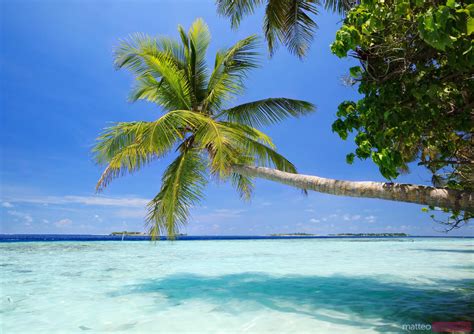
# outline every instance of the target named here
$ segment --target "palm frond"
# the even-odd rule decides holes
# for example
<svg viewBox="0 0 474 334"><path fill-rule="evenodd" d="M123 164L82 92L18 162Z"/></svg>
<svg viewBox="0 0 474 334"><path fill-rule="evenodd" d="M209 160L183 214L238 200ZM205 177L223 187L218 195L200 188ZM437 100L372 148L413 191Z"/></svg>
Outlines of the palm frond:
<svg viewBox="0 0 474 334"><path fill-rule="evenodd" d="M288 6L284 21L283 37L284 36L283 42L290 52L301 58L305 56L308 50L317 26L317 25L309 15L318 15L317 6L319 4L319 0L292 0L288 2Z"/></svg>
<svg viewBox="0 0 474 334"><path fill-rule="evenodd" d="M311 15L317 15L317 6L320 0L287 0L283 1L277 0L269 0L266 8L264 24L264 32L267 42L270 55L273 55L278 45L278 41L286 46L290 52L301 58L306 54L315 31L318 27L311 17Z"/></svg>
<svg viewBox="0 0 474 334"><path fill-rule="evenodd" d="M359 0L325 0L324 3L324 8L340 14L344 14L359 3L361 1Z"/></svg>
<svg viewBox="0 0 474 334"><path fill-rule="evenodd" d="M198 108L197 103L203 100L205 96L207 83L207 79L206 52L209 46L211 36L208 27L202 19L196 19L190 28L188 33L188 37L190 49L188 62L189 64L189 80L191 83L191 89L193 90L194 104L193 108Z"/></svg>
<svg viewBox="0 0 474 334"><path fill-rule="evenodd" d="M223 102L242 92L244 88L243 80L251 69L258 67L257 57L259 53L255 51L259 45L259 41L257 35L252 35L238 42L232 47L226 50L219 51L216 55L214 68L210 76L207 91L207 95L204 101L204 105L206 109L217 110L223 105Z"/></svg>
<svg viewBox="0 0 474 334"><path fill-rule="evenodd" d="M171 150L178 141L184 138L186 130L200 126L201 121L194 112L183 110L175 110L164 115L156 121L152 122L140 122L120 123L108 128L101 134L97 140L98 142L93 149L95 160L100 164L108 164L97 185L97 190L101 192L113 179L126 173L131 173L141 168L152 160L162 156Z"/></svg>
<svg viewBox="0 0 474 334"><path fill-rule="evenodd" d="M190 88L191 83L188 81L184 70L178 67L169 53L165 54L151 55L143 54L143 59L150 71L149 74L151 74L155 79L160 78L161 85L162 89L166 89L166 94L174 99L176 104L175 109L192 109L191 93Z"/></svg>
<svg viewBox="0 0 474 334"><path fill-rule="evenodd" d="M164 38L158 39L142 34L135 34L124 40L115 50L115 63L118 68L126 68L136 75L138 82L139 82L131 97L132 101L137 99L144 98L142 92L145 90L150 91L154 91L156 97L152 100L148 95L146 98L161 105L166 109L191 109L190 88L190 84L185 72L185 50L176 43L171 40ZM169 101L165 103L159 103L164 101Z"/></svg>
<svg viewBox="0 0 474 334"><path fill-rule="evenodd" d="M231 27L236 28L238 27L243 17L253 14L256 8L264 2L263 0L217 0L216 2L218 14L222 16L229 17L231 20Z"/></svg>
<svg viewBox="0 0 474 334"><path fill-rule="evenodd" d="M288 5L287 1L269 0L266 7L263 28L265 37L270 55L273 56L275 52L278 47L278 41L284 41L285 17L287 10Z"/></svg>
<svg viewBox="0 0 474 334"><path fill-rule="evenodd" d="M229 174L232 164L236 162L239 156L239 151L236 150L235 145L231 144L235 141L235 135L227 128L218 122L216 122L210 118L206 117L206 121L195 133L195 142L201 149L205 149L208 153L210 158L210 165L212 174L216 175L220 178L225 179Z"/></svg>
<svg viewBox="0 0 474 334"><path fill-rule="evenodd" d="M154 238L165 233L170 238L174 238L179 231L179 228L185 224L189 216L189 209L203 198L203 190L208 181L206 175L206 164L197 150L186 150L181 153L167 168L162 178L162 185L158 194L148 203L148 212L146 220L150 235Z"/></svg>
<svg viewBox="0 0 474 334"><path fill-rule="evenodd" d="M246 140L241 142L244 151L247 156L253 156L257 165L267 167L275 168L279 170L291 173L298 173L294 165L282 155L278 153L273 149L251 138L247 138Z"/></svg>
<svg viewBox="0 0 474 334"><path fill-rule="evenodd" d="M285 45L290 52L302 58L306 55L315 32L317 28L317 24L312 17L318 14L317 7L321 4L327 10L343 15L352 8L358 4L361 0L254 0L217 0L216 2L218 15L229 17L232 29L238 27L245 16L252 15L258 6L266 2L263 30L270 54L273 55L278 47L279 43Z"/></svg>
<svg viewBox="0 0 474 334"><path fill-rule="evenodd" d="M315 111L315 106L309 102L298 100L282 98L270 98L242 104L232 108L223 111L222 114L227 117L227 121L244 124L253 127L260 127L277 123L289 117L298 117L309 113Z"/></svg>
<svg viewBox="0 0 474 334"><path fill-rule="evenodd" d="M254 187L253 179L249 177L235 173L232 173L231 178L231 182L238 192L241 198L245 200L249 200L251 197Z"/></svg>
<svg viewBox="0 0 474 334"><path fill-rule="evenodd" d="M269 136L261 131L248 125L231 122L218 121L220 122L218 123L224 125L227 129L227 131L232 131L236 138L246 137L245 136L262 143L272 148L276 148Z"/></svg>
<svg viewBox="0 0 474 334"><path fill-rule="evenodd" d="M155 152L148 151L144 146L139 143L135 143L123 148L117 153L112 158L99 179L96 186L96 191L99 192L106 188L112 180L127 173L131 174L149 163L153 160L158 158L163 154L158 154Z"/></svg>
<svg viewBox="0 0 474 334"><path fill-rule="evenodd" d="M294 165L274 150L274 146L269 137L263 133L255 129L245 125L226 122L216 122L210 118L206 118L207 122L198 129L195 136L196 143L199 143L199 147L207 149L210 155L211 163L211 172L223 180L227 178L234 164L253 163L263 166L274 167L280 170L295 173L296 171Z"/></svg>

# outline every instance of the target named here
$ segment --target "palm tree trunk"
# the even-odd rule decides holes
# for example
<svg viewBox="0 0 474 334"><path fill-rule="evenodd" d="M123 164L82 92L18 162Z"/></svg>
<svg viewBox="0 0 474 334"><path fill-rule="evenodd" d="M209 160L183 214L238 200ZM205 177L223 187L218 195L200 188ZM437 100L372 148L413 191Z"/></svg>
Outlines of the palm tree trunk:
<svg viewBox="0 0 474 334"><path fill-rule="evenodd" d="M285 184L299 188L324 193L341 196L372 198L413 203L444 208L473 212L474 210L474 195L472 192L456 190L419 185L362 181L346 181L307 175L289 173L270 168L239 165L234 165L233 169L236 173L250 177L257 177Z"/></svg>

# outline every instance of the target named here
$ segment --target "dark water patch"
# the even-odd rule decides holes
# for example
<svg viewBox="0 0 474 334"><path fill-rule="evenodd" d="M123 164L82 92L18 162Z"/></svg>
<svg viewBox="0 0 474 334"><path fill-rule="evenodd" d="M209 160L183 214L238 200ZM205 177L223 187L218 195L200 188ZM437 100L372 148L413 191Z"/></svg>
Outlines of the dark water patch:
<svg viewBox="0 0 474 334"><path fill-rule="evenodd" d="M189 300L203 300L223 309L230 308L229 312L233 311L231 302L249 303L280 312L302 314L333 323L355 326L365 329L371 328L381 332L388 331L400 332L402 324L413 323L430 323L436 321L474 321L474 279L470 280L437 281L436 284L423 286L398 283L388 283L369 277L332 276L328 277L312 276L287 276L279 277L258 273L243 273L211 277L192 275L175 275L155 280L148 280L139 285L126 286L109 296L113 297L131 294L159 294L160 298L165 297L176 303L185 302ZM334 318L324 313L325 309L355 316L359 319L368 319L359 321ZM381 325L371 324L370 319L384 319L386 323Z"/></svg>
<svg viewBox="0 0 474 334"><path fill-rule="evenodd" d="M79 326L79 329L87 331L85 330L91 330L93 329L86 326Z"/></svg>
<svg viewBox="0 0 474 334"><path fill-rule="evenodd" d="M454 265L446 266L446 268L458 269L463 270L470 270L468 271L474 270L474 261L473 263L462 265Z"/></svg>
<svg viewBox="0 0 474 334"><path fill-rule="evenodd" d="M21 269L17 270L12 270L12 272L19 273L31 273L34 271L30 270L24 270Z"/></svg>
<svg viewBox="0 0 474 334"><path fill-rule="evenodd" d="M470 254L474 254L474 250L456 249L416 249L416 251L434 252L438 252L455 253Z"/></svg>
<svg viewBox="0 0 474 334"><path fill-rule="evenodd" d="M132 329L136 326L138 322L134 322L132 323L128 323L120 325L115 329L118 330L122 331Z"/></svg>
<svg viewBox="0 0 474 334"><path fill-rule="evenodd" d="M412 239L405 239L408 237L365 237L368 239L362 239L350 240L347 241L351 242L413 242L416 240Z"/></svg>

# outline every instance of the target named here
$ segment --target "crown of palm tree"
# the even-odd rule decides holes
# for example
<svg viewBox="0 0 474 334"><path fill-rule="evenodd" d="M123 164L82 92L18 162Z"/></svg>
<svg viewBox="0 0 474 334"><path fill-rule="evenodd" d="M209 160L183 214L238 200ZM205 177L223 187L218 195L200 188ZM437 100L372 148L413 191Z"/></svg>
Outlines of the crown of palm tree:
<svg viewBox="0 0 474 334"><path fill-rule="evenodd" d="M303 115L314 110L314 105L304 101L282 98L270 98L226 108L229 100L244 91L243 80L249 71L257 66L257 37L253 36L243 39L231 47L217 52L213 69L206 67L205 55L210 41L210 33L203 20L197 19L187 33L179 26L180 41L167 38L153 38L140 34L132 35L115 50L115 63L118 68L128 68L136 77L136 85L131 93L131 101L147 100L160 106L165 113L155 121L149 122L142 121L118 123L104 130L93 150L98 163L107 166L96 186L100 192L116 177L139 170L153 160L175 151L179 154L163 173L161 191L148 203L147 226L152 237L163 234L173 237L187 221L190 207L203 198L203 189L211 174L223 180L231 180L243 198L250 197L253 185L252 179L235 173L232 167L238 165L250 165L267 166L292 173L296 172L294 165L275 151L271 138L255 128L277 122L287 117Z"/></svg>

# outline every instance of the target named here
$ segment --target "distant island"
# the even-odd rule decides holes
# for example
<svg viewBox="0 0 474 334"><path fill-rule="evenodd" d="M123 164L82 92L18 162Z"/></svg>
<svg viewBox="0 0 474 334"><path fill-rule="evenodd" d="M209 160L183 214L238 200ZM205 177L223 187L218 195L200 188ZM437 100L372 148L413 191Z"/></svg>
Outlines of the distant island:
<svg viewBox="0 0 474 334"><path fill-rule="evenodd" d="M340 233L338 234L329 234L326 236L348 237L408 237L409 235L405 233ZM268 236L277 237L299 237L318 236L320 235L308 233L278 233L276 234L271 234Z"/></svg>
<svg viewBox="0 0 474 334"><path fill-rule="evenodd" d="M316 234L304 233L284 233L280 234L270 234L270 236L317 236Z"/></svg>
<svg viewBox="0 0 474 334"><path fill-rule="evenodd" d="M346 236L365 237L405 237L409 236L408 234L404 233L340 233L338 234L329 234L329 236Z"/></svg>
<svg viewBox="0 0 474 334"><path fill-rule="evenodd" d="M116 231L109 234L112 236L122 235L131 236L145 236L149 235L143 232L125 231Z"/></svg>
<svg viewBox="0 0 474 334"><path fill-rule="evenodd" d="M129 236L150 236L149 234L144 232L128 231L115 231L111 233L108 235L113 236L124 236L122 235ZM183 234L181 233L176 235L177 237L182 236L187 236L187 234Z"/></svg>

